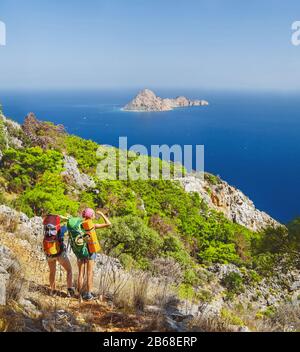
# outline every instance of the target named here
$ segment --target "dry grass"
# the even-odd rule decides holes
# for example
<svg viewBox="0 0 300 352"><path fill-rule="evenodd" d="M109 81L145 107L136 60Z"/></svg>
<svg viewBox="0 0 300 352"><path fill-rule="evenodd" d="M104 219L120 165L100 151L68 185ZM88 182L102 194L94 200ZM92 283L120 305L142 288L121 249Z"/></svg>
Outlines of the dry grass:
<svg viewBox="0 0 300 352"><path fill-rule="evenodd" d="M255 317L248 322L253 325L256 331L269 332L300 332L300 302L286 302L275 309L273 313L267 316L259 317Z"/></svg>
<svg viewBox="0 0 300 352"><path fill-rule="evenodd" d="M80 331L105 331L109 332L128 331L150 331L152 327L159 326L160 315L145 313L135 310L144 308L148 304L155 304L168 301L167 296L168 292L167 285L161 282L153 282L151 276L146 276L141 272L127 272L120 270L109 270L104 264L95 277L95 284L103 298L92 302L83 302L76 298L66 298L66 279L65 272L58 269L57 274L57 288L59 293L56 297L51 296L48 281L48 268L45 260L37 259L37 254L24 240L7 233L0 233L0 245L4 245L11 249L20 262L20 267L24 269L24 273L16 271L12 278L10 290L10 304L0 310L0 331L43 331L42 319L51 319L58 311L62 310L74 317L74 322L80 327ZM41 316L28 315L24 307L12 300L20 297L21 291L26 292L25 298L34 304L37 310L41 312ZM75 273L74 278L76 280L77 266L76 259L71 256L71 263ZM68 329L67 325L62 329Z"/></svg>
<svg viewBox="0 0 300 352"><path fill-rule="evenodd" d="M3 307L0 307L0 332L20 332L24 331L25 326L24 321L24 316L20 311L18 308L11 304Z"/></svg>
<svg viewBox="0 0 300 352"><path fill-rule="evenodd" d="M172 258L157 258L152 261L151 266L152 271L155 276L163 277L166 279L175 283L179 283L182 282L183 276L183 272L181 267L179 263L178 263Z"/></svg>
<svg viewBox="0 0 300 352"><path fill-rule="evenodd" d="M13 254L10 265L7 269L7 273L9 274L8 280L6 284L6 301L13 301L18 302L25 295L28 290L28 286L26 282L24 266L19 262L18 257L14 251L12 251ZM4 234L0 234L1 239L0 246L3 242ZM13 242L13 238L9 238L12 240Z"/></svg>
<svg viewBox="0 0 300 352"><path fill-rule="evenodd" d="M159 279L153 277L150 273L136 270L127 271L115 268L110 261L111 259L108 257L106 262L98 270L95 280L95 284L98 289L99 295L111 301L113 305L126 311L143 311L147 305L156 305L163 308L170 302L174 295L174 289L169 280L163 278Z"/></svg>
<svg viewBox="0 0 300 352"><path fill-rule="evenodd" d="M222 315L213 317L207 317L199 316L191 321L190 328L193 331L218 332L237 332L241 326L247 326L250 331L263 332L300 332L300 306L299 302L287 302L275 308L267 313L258 312L257 310L249 308L241 310L240 309L226 310L226 316Z"/></svg>
<svg viewBox="0 0 300 352"><path fill-rule="evenodd" d="M18 217L13 218L5 216L5 214L0 214L0 231L8 234L12 234L14 238L16 238L27 241L33 250L39 250L43 247L42 246L40 239L36 236L32 235L33 234L29 231L28 231L26 227L20 226Z"/></svg>
<svg viewBox="0 0 300 352"><path fill-rule="evenodd" d="M10 301L10 300L18 302L28 292L28 284L25 278L24 272L21 268L17 270L13 270L13 271L9 270L9 275L10 273L8 284L7 283L6 296L7 300Z"/></svg>
<svg viewBox="0 0 300 352"><path fill-rule="evenodd" d="M219 315L206 317L200 315L192 320L189 325L190 331L199 332L232 332L232 330L225 320L224 321Z"/></svg>
<svg viewBox="0 0 300 352"><path fill-rule="evenodd" d="M0 226L3 231L4 232L13 233L17 231L19 223L18 224L18 219L14 218L13 219L8 217L4 214L0 214Z"/></svg>

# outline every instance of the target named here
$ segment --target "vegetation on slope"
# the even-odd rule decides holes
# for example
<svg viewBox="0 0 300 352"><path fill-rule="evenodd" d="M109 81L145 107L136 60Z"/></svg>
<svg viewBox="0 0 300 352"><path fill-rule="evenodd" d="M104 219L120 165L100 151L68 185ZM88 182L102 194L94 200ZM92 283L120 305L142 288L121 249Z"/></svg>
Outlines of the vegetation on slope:
<svg viewBox="0 0 300 352"><path fill-rule="evenodd" d="M292 223L288 228L268 229L263 234L258 234L228 220L221 214L208 208L197 193L186 193L177 182L164 180L112 180L98 181L95 176L97 164L101 158L97 157L97 151L100 146L103 153L110 150L92 141L87 141L79 137L67 135L63 129L52 124L40 122L31 125L26 121L25 135L20 135L24 143L24 148L6 148L2 142L3 155L0 172L0 186L3 192L1 201L7 203L31 216L36 215L41 216L50 212L76 215L81 208L88 205L94 208L101 208L111 217L114 224L112 228L101 232L101 241L106 252L120 258L125 266L146 269L151 269L154 258L173 258L181 267L184 272L184 284L198 285L197 266L215 263L230 263L255 269L259 271L270 270L275 261L283 252L293 259L299 251L299 219ZM74 192L61 176L64 152L72 156L77 160L80 170L95 178L96 184L95 189ZM128 164L137 157L129 153ZM218 182L218 178L210 175L211 183ZM27 138L33 133L37 134L39 138ZM116 150L118 157L125 151ZM178 166L173 164L173 171L178 170ZM0 124L0 143L2 137ZM160 160L160 169L164 162Z"/></svg>

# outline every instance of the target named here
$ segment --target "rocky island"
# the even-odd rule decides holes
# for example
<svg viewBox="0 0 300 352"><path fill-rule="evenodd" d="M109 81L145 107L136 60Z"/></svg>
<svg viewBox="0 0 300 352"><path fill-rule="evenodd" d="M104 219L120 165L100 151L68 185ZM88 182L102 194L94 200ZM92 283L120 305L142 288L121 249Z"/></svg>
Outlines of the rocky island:
<svg viewBox="0 0 300 352"><path fill-rule="evenodd" d="M144 89L129 103L122 109L125 111L148 112L152 112L169 111L175 108L185 107L200 106L206 106L210 104L207 101L203 100L191 100L183 96L180 96L174 99L168 98L163 98L159 97L152 91L148 89Z"/></svg>

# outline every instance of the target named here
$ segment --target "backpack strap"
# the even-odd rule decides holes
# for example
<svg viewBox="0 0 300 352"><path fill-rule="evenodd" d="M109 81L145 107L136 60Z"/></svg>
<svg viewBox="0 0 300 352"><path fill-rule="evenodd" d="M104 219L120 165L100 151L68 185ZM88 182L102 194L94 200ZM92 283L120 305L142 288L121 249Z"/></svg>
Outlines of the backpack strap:
<svg viewBox="0 0 300 352"><path fill-rule="evenodd" d="M87 232L90 232L94 230L95 230L95 226L91 227L93 228L87 229L83 229Z"/></svg>

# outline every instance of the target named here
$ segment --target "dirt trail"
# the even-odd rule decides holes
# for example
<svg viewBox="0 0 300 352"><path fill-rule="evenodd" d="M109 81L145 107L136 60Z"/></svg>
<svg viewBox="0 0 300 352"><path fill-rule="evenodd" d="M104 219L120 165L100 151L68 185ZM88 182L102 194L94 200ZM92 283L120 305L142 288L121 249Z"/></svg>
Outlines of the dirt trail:
<svg viewBox="0 0 300 352"><path fill-rule="evenodd" d="M106 331L110 332L127 331L142 331L147 329L151 323L151 317L142 314L128 313L120 311L115 308L108 302L97 300L90 302L84 302L76 298L71 298L67 297L65 284L66 280L65 273L58 268L56 280L58 293L55 297L51 296L48 283L48 267L46 261L43 257L37 260L37 253L33 251L30 244L26 241L20 239L11 234L0 233L0 245L4 245L11 249L20 263L25 280L26 291L25 296L26 302L36 309L28 309L22 303L10 302L2 315L7 315L7 309L12 309L13 314L15 319L22 321L22 331L32 331L43 330L53 331L57 330L64 331Z"/></svg>

